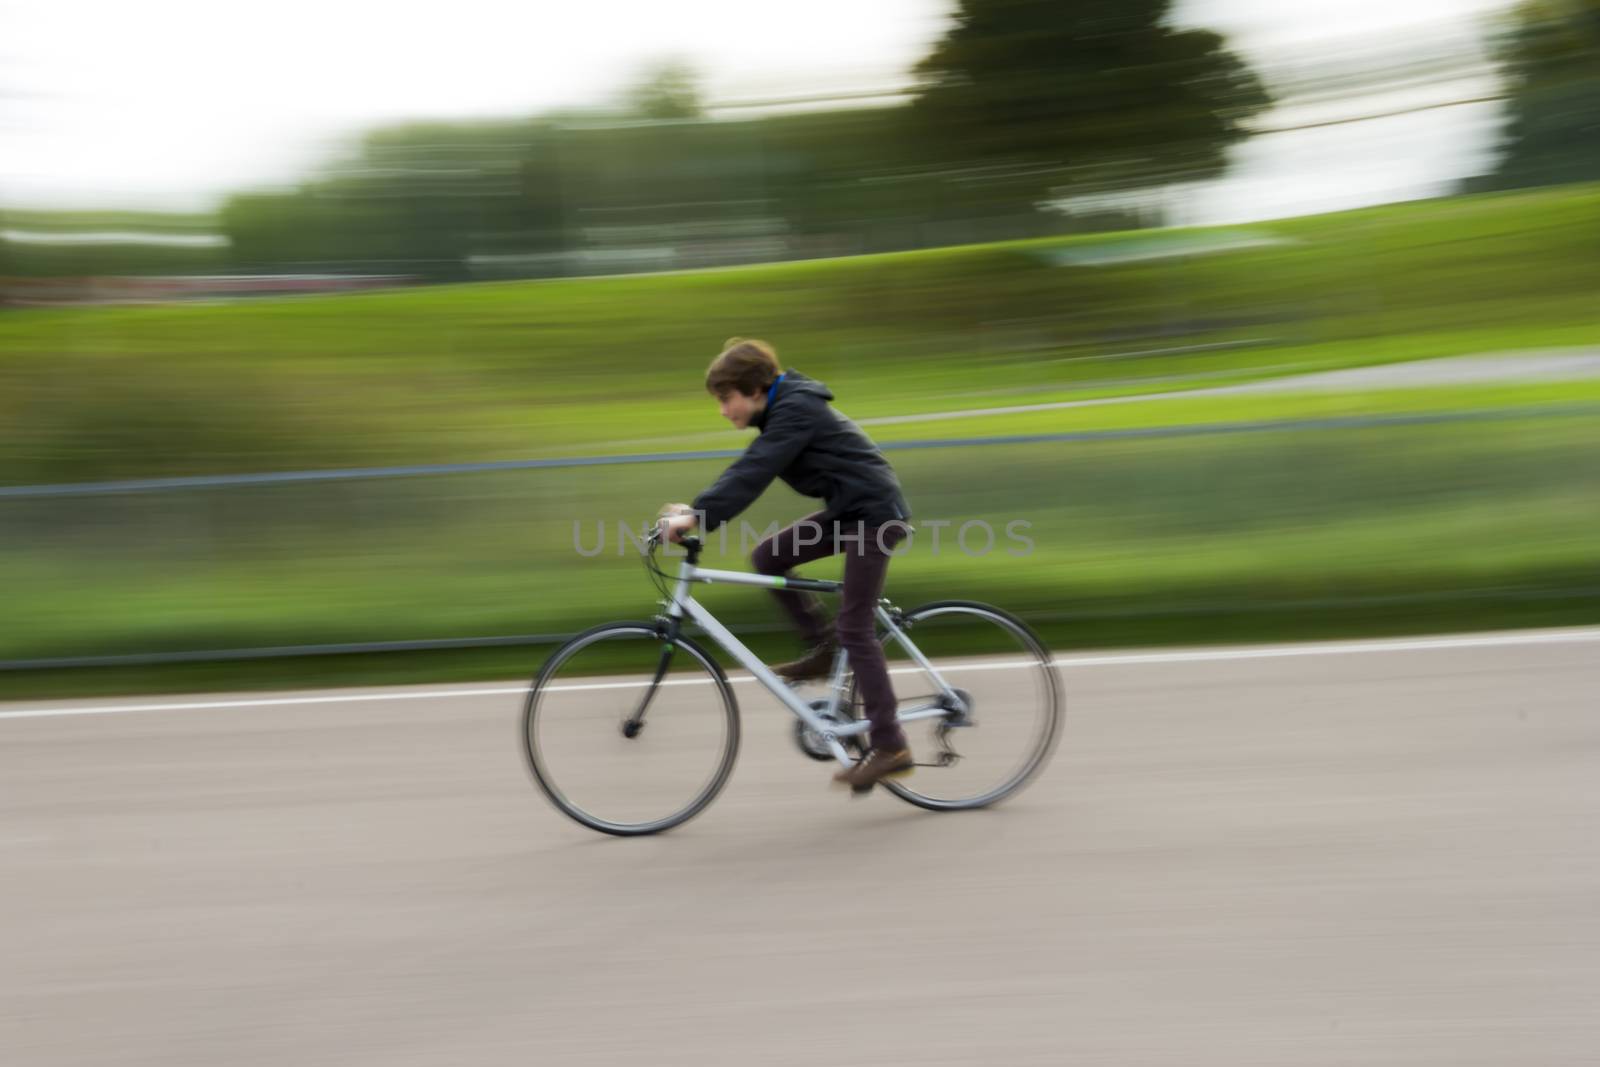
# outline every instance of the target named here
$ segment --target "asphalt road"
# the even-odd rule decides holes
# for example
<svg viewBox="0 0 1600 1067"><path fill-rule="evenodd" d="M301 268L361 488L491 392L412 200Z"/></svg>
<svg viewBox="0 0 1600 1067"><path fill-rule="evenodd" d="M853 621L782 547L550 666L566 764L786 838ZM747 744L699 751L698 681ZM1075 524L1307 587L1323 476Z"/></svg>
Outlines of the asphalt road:
<svg viewBox="0 0 1600 1067"><path fill-rule="evenodd" d="M858 802L825 787L826 769L797 755L775 703L744 685L746 740L732 784L704 816L664 837L604 838L560 817L531 785L516 747L517 696L494 684L451 696L439 689L210 699L72 704L0 707L0 1063L19 1065L967 1064L1576 1066L1600 1059L1600 630L1556 634L1216 653L1068 657L1069 717L1056 759L1032 789L993 811L936 816L879 794Z"/></svg>

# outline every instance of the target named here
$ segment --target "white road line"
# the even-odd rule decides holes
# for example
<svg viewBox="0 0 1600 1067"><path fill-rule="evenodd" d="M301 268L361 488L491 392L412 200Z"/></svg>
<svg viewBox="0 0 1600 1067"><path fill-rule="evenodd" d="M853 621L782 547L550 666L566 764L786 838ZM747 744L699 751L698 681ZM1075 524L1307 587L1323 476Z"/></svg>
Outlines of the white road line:
<svg viewBox="0 0 1600 1067"><path fill-rule="evenodd" d="M1378 639L1291 644L1286 645L1168 652L1091 654L1060 656L1053 662L1061 668L1186 663L1339 655L1352 655L1475 648L1530 646L1600 642L1600 627L1422 638ZM525 685L476 688L346 694L320 696L71 707L25 708L0 712L0 719L21 719L196 710L214 710L393 701L518 696L526 692ZM586 691L637 687L637 681L563 685L558 691ZM1028 665L1027 661L1005 662L983 661L944 668L951 670L994 670ZM730 678L735 685L755 681L749 674ZM668 685L704 684L690 680L664 682ZM917 672L918 668L896 668L894 674Z"/></svg>

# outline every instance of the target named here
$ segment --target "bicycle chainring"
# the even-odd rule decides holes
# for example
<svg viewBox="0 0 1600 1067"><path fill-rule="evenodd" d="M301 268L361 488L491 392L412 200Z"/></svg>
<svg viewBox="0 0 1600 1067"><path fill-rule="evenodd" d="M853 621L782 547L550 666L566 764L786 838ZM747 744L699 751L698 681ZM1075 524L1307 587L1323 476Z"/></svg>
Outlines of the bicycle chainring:
<svg viewBox="0 0 1600 1067"><path fill-rule="evenodd" d="M795 740L802 753L811 759L822 762L830 762L834 760L834 756L821 734L811 729L803 720L796 718L794 725ZM818 717L835 724L843 725L848 721L840 713L830 711L827 700L818 699L810 702L809 707Z"/></svg>

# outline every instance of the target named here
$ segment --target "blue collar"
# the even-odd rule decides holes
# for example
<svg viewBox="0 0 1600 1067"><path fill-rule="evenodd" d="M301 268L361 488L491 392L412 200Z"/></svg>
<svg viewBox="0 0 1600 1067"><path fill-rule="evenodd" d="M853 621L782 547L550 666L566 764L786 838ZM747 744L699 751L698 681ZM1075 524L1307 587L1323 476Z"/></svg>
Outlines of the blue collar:
<svg viewBox="0 0 1600 1067"><path fill-rule="evenodd" d="M778 384L782 382L786 376L786 372L777 377L769 387L767 394L767 404L769 408L773 401Z"/></svg>

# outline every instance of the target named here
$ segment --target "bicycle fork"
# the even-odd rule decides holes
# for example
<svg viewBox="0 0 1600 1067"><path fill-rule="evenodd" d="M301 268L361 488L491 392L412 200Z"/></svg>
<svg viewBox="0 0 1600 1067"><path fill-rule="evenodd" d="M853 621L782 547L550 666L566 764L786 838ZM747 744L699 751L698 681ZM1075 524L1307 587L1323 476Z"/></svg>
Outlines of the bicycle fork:
<svg viewBox="0 0 1600 1067"><path fill-rule="evenodd" d="M621 731L624 737L631 739L638 737L644 727L644 717L670 666L676 646L679 619L673 618L667 624L661 635L662 643L657 665L652 679L633 711L621 724Z"/></svg>

